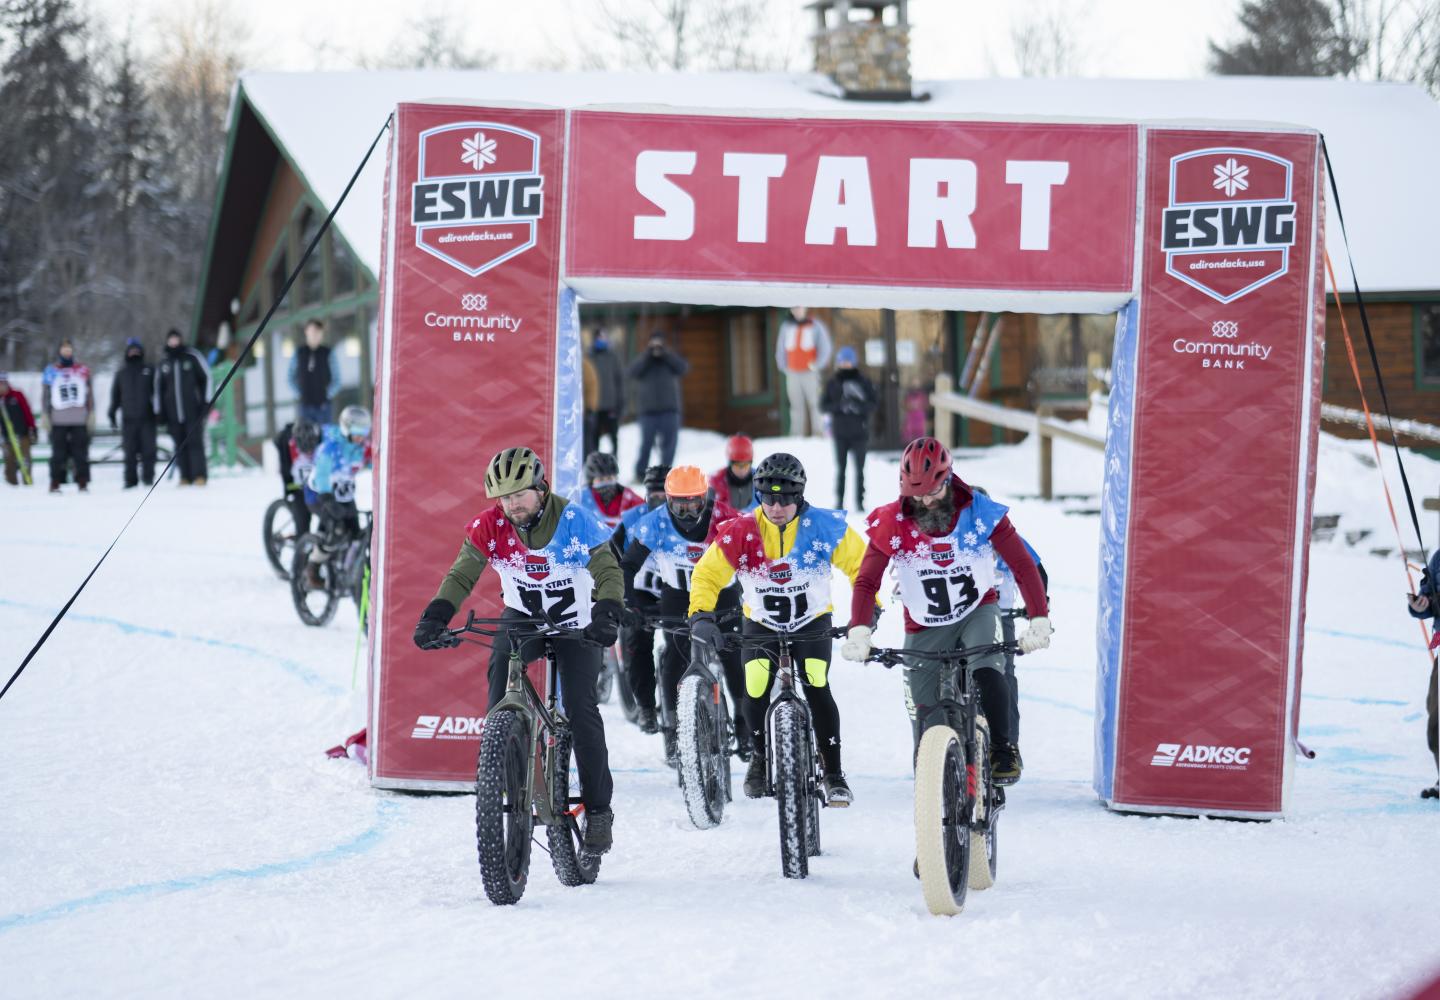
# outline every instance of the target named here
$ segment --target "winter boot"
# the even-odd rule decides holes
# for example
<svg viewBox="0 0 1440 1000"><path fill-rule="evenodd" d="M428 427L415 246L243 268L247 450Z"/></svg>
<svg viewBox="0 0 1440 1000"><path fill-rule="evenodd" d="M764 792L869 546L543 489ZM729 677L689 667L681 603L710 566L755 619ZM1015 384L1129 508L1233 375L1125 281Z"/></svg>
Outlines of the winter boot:
<svg viewBox="0 0 1440 1000"><path fill-rule="evenodd" d="M587 852L594 855L600 855L608 852L612 846L613 810L593 811L587 809L583 848Z"/></svg>
<svg viewBox="0 0 1440 1000"><path fill-rule="evenodd" d="M758 751L753 751L743 783L744 794L749 798L759 798L764 797L767 777L767 763L764 754Z"/></svg>
<svg viewBox="0 0 1440 1000"><path fill-rule="evenodd" d="M641 706L638 711L638 715L637 724L641 732L645 734L654 734L660 731L656 719L656 713L654 708L648 708Z"/></svg>
<svg viewBox="0 0 1440 1000"><path fill-rule="evenodd" d="M853 794L844 775L843 771L836 769L824 774L822 782L823 790L827 805L834 807L848 807L853 801Z"/></svg>
<svg viewBox="0 0 1440 1000"><path fill-rule="evenodd" d="M1018 747L1012 743L998 743L991 750L991 769L992 779L997 786L1003 787L1015 784L1020 778L1023 765Z"/></svg>

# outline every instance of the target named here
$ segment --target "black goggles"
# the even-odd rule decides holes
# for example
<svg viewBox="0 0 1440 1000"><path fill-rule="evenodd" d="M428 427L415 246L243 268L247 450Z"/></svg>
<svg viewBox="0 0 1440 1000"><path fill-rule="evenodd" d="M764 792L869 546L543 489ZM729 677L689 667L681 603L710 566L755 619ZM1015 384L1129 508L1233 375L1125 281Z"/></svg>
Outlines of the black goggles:
<svg viewBox="0 0 1440 1000"><path fill-rule="evenodd" d="M704 507L705 499L701 497L677 497L668 499L671 512L681 517L694 518L699 516Z"/></svg>
<svg viewBox="0 0 1440 1000"><path fill-rule="evenodd" d="M765 506L782 506L798 503L801 495L797 493L785 492L783 493L762 493L758 495L759 502Z"/></svg>

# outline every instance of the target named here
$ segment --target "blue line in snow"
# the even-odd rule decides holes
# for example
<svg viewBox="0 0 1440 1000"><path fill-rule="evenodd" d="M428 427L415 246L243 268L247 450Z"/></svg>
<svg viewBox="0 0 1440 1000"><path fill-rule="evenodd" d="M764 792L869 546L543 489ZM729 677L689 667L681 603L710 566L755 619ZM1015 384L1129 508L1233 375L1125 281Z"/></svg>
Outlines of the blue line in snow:
<svg viewBox="0 0 1440 1000"><path fill-rule="evenodd" d="M230 641L176 632L172 630L139 625L110 617L72 613L68 617L79 622L113 627L128 635L137 635L190 642L234 652L261 659L274 664L301 682L332 695L344 694L348 689L326 679L302 663L270 653L256 647ZM0 606L47 614L53 613L50 608L0 598Z"/></svg>
<svg viewBox="0 0 1440 1000"><path fill-rule="evenodd" d="M307 856L240 869L230 868L203 874L110 889L29 912L0 917L0 933L70 915L77 912L132 899L156 896L198 889L229 881L256 880L297 873L328 863L347 859L364 853L375 847L385 836L399 811L398 803L382 799L377 804L377 815L371 826L350 840Z"/></svg>

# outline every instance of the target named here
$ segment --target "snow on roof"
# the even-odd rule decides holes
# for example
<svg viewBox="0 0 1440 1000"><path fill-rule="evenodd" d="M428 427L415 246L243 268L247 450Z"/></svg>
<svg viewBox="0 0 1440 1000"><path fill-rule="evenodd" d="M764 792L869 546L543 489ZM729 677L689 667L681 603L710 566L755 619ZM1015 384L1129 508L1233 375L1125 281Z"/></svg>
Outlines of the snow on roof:
<svg viewBox="0 0 1440 1000"><path fill-rule="evenodd" d="M993 79L920 82L916 89L931 96L926 102L844 102L827 79L811 74L759 73L652 74L599 72L511 73L466 71L253 72L242 75L240 90L286 151L317 198L333 206L380 126L397 102L446 99L578 107L621 104L733 110L766 113L781 111L840 113L857 117L1040 117L1048 119L1203 120L1280 122L1317 128L1326 136L1345 211L1362 291L1440 291L1440 256L1433 251L1433 234L1440 230L1440 200L1433 196L1434 165L1440 162L1440 106L1415 85L1293 78L1227 77L1172 81L1053 79ZM378 272L384 151L382 143L336 218L340 229L372 274ZM1331 203L1325 230L1338 275L1345 272L1338 219Z"/></svg>

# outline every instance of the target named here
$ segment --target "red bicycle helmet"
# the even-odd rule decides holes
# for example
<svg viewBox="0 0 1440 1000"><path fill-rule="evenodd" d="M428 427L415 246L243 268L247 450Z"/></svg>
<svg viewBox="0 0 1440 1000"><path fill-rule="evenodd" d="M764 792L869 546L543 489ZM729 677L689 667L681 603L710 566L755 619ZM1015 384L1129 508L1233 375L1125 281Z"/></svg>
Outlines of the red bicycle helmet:
<svg viewBox="0 0 1440 1000"><path fill-rule="evenodd" d="M752 462L754 453L752 439L742 434L737 434L728 439L726 449L727 461L731 463Z"/></svg>
<svg viewBox="0 0 1440 1000"><path fill-rule="evenodd" d="M931 493L950 478L952 467L951 455L939 441L932 437L922 437L911 442L904 450L900 465L900 495L909 497L920 496Z"/></svg>

